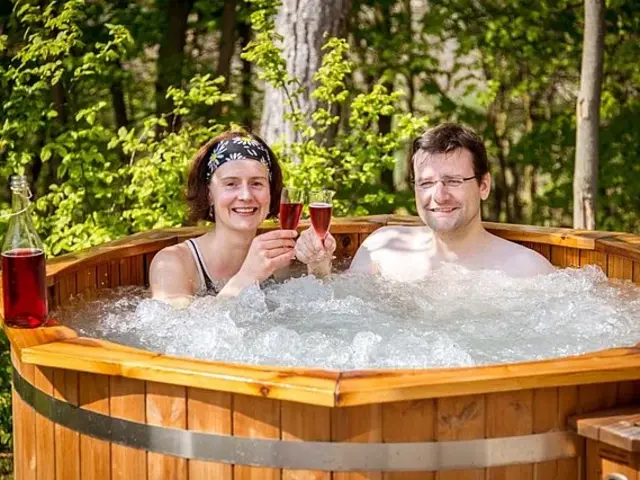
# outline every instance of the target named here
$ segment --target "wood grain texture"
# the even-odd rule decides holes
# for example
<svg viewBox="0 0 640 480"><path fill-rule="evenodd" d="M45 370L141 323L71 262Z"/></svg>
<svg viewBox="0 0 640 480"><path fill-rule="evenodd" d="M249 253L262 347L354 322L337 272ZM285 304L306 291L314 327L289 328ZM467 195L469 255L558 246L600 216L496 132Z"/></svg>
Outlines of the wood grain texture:
<svg viewBox="0 0 640 480"><path fill-rule="evenodd" d="M154 382L146 382L146 424L172 428L185 429L187 425L186 398L186 391L185 387ZM148 452L147 475L148 480L163 480L168 478L178 480L184 480L188 479L187 459L170 456L152 452Z"/></svg>
<svg viewBox="0 0 640 480"><path fill-rule="evenodd" d="M279 439L281 427L280 416L280 401L264 398L256 398L243 395L233 395L233 431L235 436L254 438L264 438ZM281 480L281 469L252 467L240 465L235 465L233 469L233 480Z"/></svg>
<svg viewBox="0 0 640 480"><path fill-rule="evenodd" d="M632 280L633 276L633 260L614 254L608 254L607 271L607 277L612 278L626 280Z"/></svg>
<svg viewBox="0 0 640 480"><path fill-rule="evenodd" d="M85 435L80 435L81 476L83 480L111 479L111 453L110 442ZM79 406L83 409L110 416L110 401L109 376L90 373L79 373Z"/></svg>
<svg viewBox="0 0 640 480"><path fill-rule="evenodd" d="M402 442L429 442L435 440L436 414L436 400L417 400L382 404L382 439L385 443ZM435 480L435 472L388 472L383 475L383 480Z"/></svg>
<svg viewBox="0 0 640 480"><path fill-rule="evenodd" d="M510 436L527 435L532 433L533 427L533 390L521 390L510 392L487 394L486 403L487 420L486 425L486 438L492 438ZM533 464L487 468L486 480L529 480L533 478Z"/></svg>
<svg viewBox="0 0 640 480"><path fill-rule="evenodd" d="M559 395L558 388L546 388L542 389L535 389L533 392L533 401L532 434L545 433L555 431L564 430L564 426L559 425L559 417L558 413L559 409L558 400ZM538 479L553 479L557 478L557 461L535 463L533 473L533 478Z"/></svg>
<svg viewBox="0 0 640 480"><path fill-rule="evenodd" d="M578 408L578 386L558 387L558 426L563 430L569 430L569 418L577 412ZM557 480L568 479L574 479L578 478L583 452L580 452L579 458L557 460Z"/></svg>
<svg viewBox="0 0 640 480"><path fill-rule="evenodd" d="M281 401L281 439L287 441L318 441L327 442L331 441L331 409L327 407L308 405L296 402ZM331 473L322 471L300 470L282 469L282 480L331 480Z"/></svg>
<svg viewBox="0 0 640 480"><path fill-rule="evenodd" d="M195 388L187 388L187 426L189 430L227 435L233 435L232 420L232 403L231 394ZM188 460L188 466L189 480L206 480L211 479L232 480L232 466L228 464L194 460Z"/></svg>
<svg viewBox="0 0 640 480"><path fill-rule="evenodd" d="M486 395L471 395L446 398L441 398L436 401L437 411L436 437L438 441L451 441L481 439L485 437L487 419L486 412ZM462 470L437 472L436 480L485 480L485 469L469 469Z"/></svg>
<svg viewBox="0 0 640 480"><path fill-rule="evenodd" d="M109 388L110 396L109 400L110 416L146 424L145 382L118 376L109 376ZM147 455L145 451L113 443L111 447L111 480L147 479Z"/></svg>
<svg viewBox="0 0 640 480"><path fill-rule="evenodd" d="M76 432L60 425L56 424L54 429L55 443L55 454L56 476L56 480L79 480L81 477L80 458L80 435ZM72 405L79 405L79 395L78 372L60 368L54 370L53 375L54 397Z"/></svg>
<svg viewBox="0 0 640 480"><path fill-rule="evenodd" d="M332 440L335 442L360 442L365 443L382 441L382 406L373 404L354 407L336 408L332 410ZM333 476L333 480L382 480L382 472L335 472Z"/></svg>
<svg viewBox="0 0 640 480"><path fill-rule="evenodd" d="M35 426L36 432L37 464L37 480L55 480L55 430L54 423L36 412ZM35 381L34 386L48 395L53 396L54 392L53 381L53 369L45 367L35 367Z"/></svg>
<svg viewBox="0 0 640 480"><path fill-rule="evenodd" d="M37 480L37 453L36 430L36 418L34 410L21 399L14 389L12 392L12 405L14 422L13 423L14 461L14 472L16 480ZM13 350L11 354L13 364L22 377L32 385L35 381L35 371L34 366L22 363Z"/></svg>

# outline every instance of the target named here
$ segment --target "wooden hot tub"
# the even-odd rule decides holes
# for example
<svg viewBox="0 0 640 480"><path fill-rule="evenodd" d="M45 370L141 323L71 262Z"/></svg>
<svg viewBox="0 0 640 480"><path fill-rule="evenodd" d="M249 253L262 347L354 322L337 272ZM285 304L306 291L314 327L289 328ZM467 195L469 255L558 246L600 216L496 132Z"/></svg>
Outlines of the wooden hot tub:
<svg viewBox="0 0 640 480"><path fill-rule="evenodd" d="M439 479L541 479L576 480L582 477L583 441L567 430L568 416L631 403L640 399L640 348L617 348L581 356L539 362L451 369L346 372L236 365L172 357L79 336L64 325L32 330L5 329L10 340L15 371L13 401L15 479L311 479ZM47 269L51 308L64 304L76 293L92 296L97 289L127 285L145 285L150 261L159 249L201 233L202 229L188 228L147 232L49 262ZM497 224L486 224L492 232L540 252L558 266L597 264L612 278L631 279L640 285L640 236ZM388 223L414 224L417 219L380 216L350 220L336 220L331 229L339 242L338 256L352 256L367 234Z"/></svg>

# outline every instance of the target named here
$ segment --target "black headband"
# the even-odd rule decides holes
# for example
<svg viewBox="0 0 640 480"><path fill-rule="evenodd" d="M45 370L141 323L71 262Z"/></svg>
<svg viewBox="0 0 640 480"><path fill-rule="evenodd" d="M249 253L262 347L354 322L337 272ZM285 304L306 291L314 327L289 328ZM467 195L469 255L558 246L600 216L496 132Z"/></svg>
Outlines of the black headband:
<svg viewBox="0 0 640 480"><path fill-rule="evenodd" d="M208 160L206 178L207 182L210 180L217 168L228 161L246 159L256 160L263 164L268 168L270 181L272 177L272 160L268 150L258 141L248 136L237 136L230 139L220 141L213 150Z"/></svg>

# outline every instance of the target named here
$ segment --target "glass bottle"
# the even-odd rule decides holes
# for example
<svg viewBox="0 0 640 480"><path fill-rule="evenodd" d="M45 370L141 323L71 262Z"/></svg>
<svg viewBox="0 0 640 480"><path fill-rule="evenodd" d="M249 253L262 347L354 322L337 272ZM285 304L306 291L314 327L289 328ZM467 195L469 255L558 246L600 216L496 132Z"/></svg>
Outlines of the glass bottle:
<svg viewBox="0 0 640 480"><path fill-rule="evenodd" d="M32 328L41 326L47 321L48 311L46 288L46 280L45 257L42 243L32 222L30 214L30 192L26 176L14 175L9 182L12 193L12 210L7 231L1 248L4 313L4 323L9 327Z"/></svg>

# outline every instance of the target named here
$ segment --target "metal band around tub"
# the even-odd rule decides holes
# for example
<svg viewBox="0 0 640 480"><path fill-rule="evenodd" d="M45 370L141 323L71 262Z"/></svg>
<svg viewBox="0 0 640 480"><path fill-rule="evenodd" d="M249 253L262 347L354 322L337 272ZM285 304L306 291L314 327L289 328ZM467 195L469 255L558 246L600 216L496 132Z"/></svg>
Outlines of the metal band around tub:
<svg viewBox="0 0 640 480"><path fill-rule="evenodd" d="M525 463L533 463L577 456L579 439L573 432L555 432L518 436L460 441L396 443L362 443L285 441L274 439L262 439L205 433L150 425L112 417L80 408L55 398L36 388L22 377L14 366L13 371L14 389L26 403L41 415L55 423L85 435L131 447L184 458L250 466L293 469L339 471L428 471L491 467Z"/></svg>

